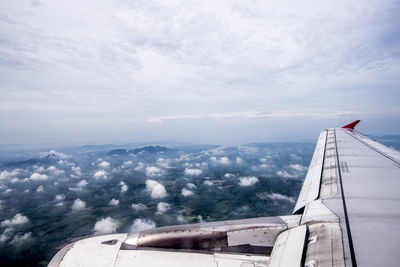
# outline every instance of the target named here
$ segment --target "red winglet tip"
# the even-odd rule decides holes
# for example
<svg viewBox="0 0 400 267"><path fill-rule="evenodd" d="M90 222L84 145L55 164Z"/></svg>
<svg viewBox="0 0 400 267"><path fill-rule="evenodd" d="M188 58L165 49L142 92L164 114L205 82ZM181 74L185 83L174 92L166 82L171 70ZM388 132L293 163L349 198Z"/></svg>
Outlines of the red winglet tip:
<svg viewBox="0 0 400 267"><path fill-rule="evenodd" d="M354 128L360 121L361 120L357 120L344 126L342 126L342 128L354 130Z"/></svg>

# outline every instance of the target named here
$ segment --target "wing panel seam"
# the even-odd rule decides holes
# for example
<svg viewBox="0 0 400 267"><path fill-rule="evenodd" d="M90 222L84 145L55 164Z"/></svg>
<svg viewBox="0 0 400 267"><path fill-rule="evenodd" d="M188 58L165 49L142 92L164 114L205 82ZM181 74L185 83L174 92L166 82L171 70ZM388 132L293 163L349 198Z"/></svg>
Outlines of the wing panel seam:
<svg viewBox="0 0 400 267"><path fill-rule="evenodd" d="M343 207L345 218L345 222L347 230L348 239L349 243L349 247L351 256L351 259L353 267L357 267L357 265L354 248L352 237L351 233L349 220L348 215L345 198L344 194L342 178L340 164L338 152L337 140L336 133L336 129L334 129L335 145L336 152L337 166L340 184Z"/></svg>
<svg viewBox="0 0 400 267"><path fill-rule="evenodd" d="M376 148L362 140L355 136L354 136L348 132L344 129L342 129L344 132L360 142L361 143L378 153L387 158L393 161L397 164L396 166L400 168L400 162L394 158L388 155L382 151L377 148Z"/></svg>

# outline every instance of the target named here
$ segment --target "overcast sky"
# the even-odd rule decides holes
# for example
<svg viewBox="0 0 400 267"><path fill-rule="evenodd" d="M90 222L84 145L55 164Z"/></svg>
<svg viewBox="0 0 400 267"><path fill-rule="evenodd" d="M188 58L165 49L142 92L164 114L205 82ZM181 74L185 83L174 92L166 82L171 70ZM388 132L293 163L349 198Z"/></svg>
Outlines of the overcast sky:
<svg viewBox="0 0 400 267"><path fill-rule="evenodd" d="M378 134L400 134L400 41L399 2L390 0L362 1L343 0L329 1L215 1L123 1L79 0L53 1L2 0L0 7L0 143L55 143L137 142L163 140L196 141L219 143L239 143L316 137L318 133L327 127L340 126L356 119L364 120L359 128L363 133Z"/></svg>

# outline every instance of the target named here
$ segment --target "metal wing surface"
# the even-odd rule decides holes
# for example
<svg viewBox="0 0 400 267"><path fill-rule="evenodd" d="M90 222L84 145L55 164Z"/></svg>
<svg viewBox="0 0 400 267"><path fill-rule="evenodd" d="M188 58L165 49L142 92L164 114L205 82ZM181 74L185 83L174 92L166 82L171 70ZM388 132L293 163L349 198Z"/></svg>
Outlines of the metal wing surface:
<svg viewBox="0 0 400 267"><path fill-rule="evenodd" d="M321 133L305 180L292 215L162 227L131 234L121 234L98 236L81 240L64 247L54 257L48 266L233 266L243 267L250 266L279 267L303 266L398 266L400 259L400 226L400 153L353 131L357 121L340 128L330 128Z"/></svg>

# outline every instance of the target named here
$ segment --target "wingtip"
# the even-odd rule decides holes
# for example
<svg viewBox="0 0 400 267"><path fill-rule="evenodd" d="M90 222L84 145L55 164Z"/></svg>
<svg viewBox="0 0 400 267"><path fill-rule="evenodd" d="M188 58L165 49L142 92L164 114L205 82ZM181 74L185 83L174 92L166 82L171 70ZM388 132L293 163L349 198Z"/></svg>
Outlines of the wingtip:
<svg viewBox="0 0 400 267"><path fill-rule="evenodd" d="M361 120L357 120L355 121L350 123L344 126L342 126L342 128L347 129L355 130L354 129L354 128L360 121Z"/></svg>

